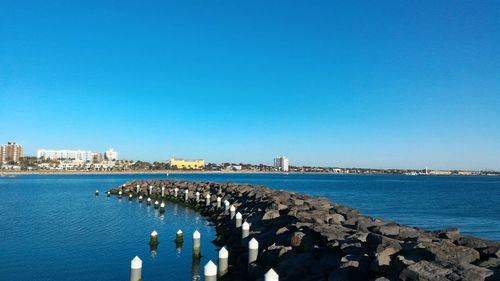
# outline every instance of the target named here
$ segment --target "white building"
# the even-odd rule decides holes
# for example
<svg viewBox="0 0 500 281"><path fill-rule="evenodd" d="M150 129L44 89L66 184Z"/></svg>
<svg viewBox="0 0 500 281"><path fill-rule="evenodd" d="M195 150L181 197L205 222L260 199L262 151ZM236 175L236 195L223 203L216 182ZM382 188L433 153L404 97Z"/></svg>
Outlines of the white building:
<svg viewBox="0 0 500 281"><path fill-rule="evenodd" d="M112 149L107 150L105 153L105 159L109 161L114 161L118 160L118 153L111 148Z"/></svg>
<svg viewBox="0 0 500 281"><path fill-rule="evenodd" d="M37 158L52 159L56 160L60 159L71 160L80 160L86 162L92 162L95 154L91 151L75 150L53 150L41 149L37 151Z"/></svg>
<svg viewBox="0 0 500 281"><path fill-rule="evenodd" d="M281 156L274 159L274 167L280 171L287 172L288 172L289 168L289 160L285 156Z"/></svg>

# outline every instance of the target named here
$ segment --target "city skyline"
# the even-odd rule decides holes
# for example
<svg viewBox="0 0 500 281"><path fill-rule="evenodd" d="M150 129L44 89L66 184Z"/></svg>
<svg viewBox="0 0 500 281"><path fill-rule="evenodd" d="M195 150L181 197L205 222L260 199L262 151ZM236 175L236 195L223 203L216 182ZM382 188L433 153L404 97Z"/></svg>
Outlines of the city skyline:
<svg viewBox="0 0 500 281"><path fill-rule="evenodd" d="M66 149L79 148L102 152L113 146L124 160L166 161L173 155L189 158L203 158L210 162L269 163L278 155L287 155L295 165L382 168L500 170L500 131L496 121L500 115L500 67L498 2L469 3L459 2L365 3L362 10L353 3L318 2L314 4L295 2L285 3L202 3L194 2L172 3L152 2L147 4L86 2L70 4L62 1L49 7L39 2L4 2L0 3L3 15L0 19L0 98L2 102L0 142L14 141L24 145L26 155L35 155L38 148Z"/></svg>

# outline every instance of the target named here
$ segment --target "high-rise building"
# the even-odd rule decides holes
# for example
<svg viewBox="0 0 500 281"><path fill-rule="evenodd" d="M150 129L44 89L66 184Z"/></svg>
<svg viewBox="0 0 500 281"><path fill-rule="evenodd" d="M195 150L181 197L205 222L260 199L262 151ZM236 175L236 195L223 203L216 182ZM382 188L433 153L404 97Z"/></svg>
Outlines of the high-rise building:
<svg viewBox="0 0 500 281"><path fill-rule="evenodd" d="M118 153L111 148L112 149L107 150L105 153L105 159L109 161L113 161L118 160Z"/></svg>
<svg viewBox="0 0 500 281"><path fill-rule="evenodd" d="M287 157L283 156L279 157L276 157L274 160L274 167L280 171L287 172L289 171L289 161Z"/></svg>
<svg viewBox="0 0 500 281"><path fill-rule="evenodd" d="M19 162L20 160L23 156L24 151L23 150L23 146L14 142L8 142L6 145L0 146L0 162L2 163L6 163L10 161Z"/></svg>

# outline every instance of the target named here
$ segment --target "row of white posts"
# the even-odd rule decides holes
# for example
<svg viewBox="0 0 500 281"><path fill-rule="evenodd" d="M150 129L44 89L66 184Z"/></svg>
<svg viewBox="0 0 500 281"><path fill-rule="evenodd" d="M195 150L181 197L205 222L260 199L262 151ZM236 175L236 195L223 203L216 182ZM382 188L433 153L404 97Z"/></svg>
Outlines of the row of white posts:
<svg viewBox="0 0 500 281"><path fill-rule="evenodd" d="M218 276L220 277L225 275L228 271L228 263L229 253L225 247L223 247L219 250L218 259L218 268L211 260L204 266L204 275L206 281L216 281ZM142 261L137 255L131 262L130 281L142 281ZM248 242L248 264L257 261L259 243L254 237ZM193 234L193 258L200 258L201 240L201 236L200 232L196 230ZM271 268L265 275L265 281L279 281L279 275ZM151 234L150 244L158 244L158 233L154 230ZM176 242L183 242L183 233L180 229L176 234Z"/></svg>
<svg viewBox="0 0 500 281"><path fill-rule="evenodd" d="M218 267L210 260L204 267L204 275L206 281L213 281L217 280L217 276L222 276L226 274L228 270L228 261L229 253L224 246L219 250ZM241 227L243 240L249 236L250 225L245 220L243 223L243 217L241 213L236 211L235 206L230 204L229 200L224 200L224 214L229 215L231 220L235 220L236 229ZM130 281L140 281L142 273L142 261L137 255L131 262L131 268ZM259 243L254 237L248 243L248 265L257 260ZM199 231L193 232L193 258L201 258L201 235ZM265 275L265 281L279 281L279 275L271 268ZM176 234L176 241L182 243L183 239L183 233L180 229ZM154 230L151 234L151 241L157 242L158 233ZM210 206L211 200L211 195L207 193L205 202L206 206ZM216 197L217 208L221 208L221 197ZM186 188L185 193L184 200L188 202L189 196L189 192ZM200 202L200 192L195 192L196 202ZM165 187L161 187L161 194L163 198L165 195ZM178 190L177 186L174 190L174 197L178 197ZM162 202L159 210L164 212L165 204ZM152 186L149 186L149 195L152 195ZM148 196L147 205L151 205L151 200ZM137 193L140 193L140 185L137 185ZM155 208L158 208L159 202L155 201ZM119 191L119 197L122 197L122 191ZM96 197L100 194L96 189ZM142 202L142 195L138 198ZM133 196L130 193L129 199ZM107 196L111 195L108 191Z"/></svg>

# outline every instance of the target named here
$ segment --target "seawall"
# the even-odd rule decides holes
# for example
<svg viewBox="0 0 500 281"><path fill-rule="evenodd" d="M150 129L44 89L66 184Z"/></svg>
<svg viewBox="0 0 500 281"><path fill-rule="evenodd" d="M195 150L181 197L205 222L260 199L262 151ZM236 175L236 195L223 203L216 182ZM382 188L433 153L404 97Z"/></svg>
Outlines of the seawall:
<svg viewBox="0 0 500 281"><path fill-rule="evenodd" d="M149 187L152 186L151 199L161 199L162 186L166 192L163 200L182 202L198 211L214 223L217 233L216 245L225 246L229 251L229 271L223 280L263 280L263 274L272 267L279 275L281 280L455 280L500 280L500 242L480 239L461 235L456 228L432 232L362 215L356 209L334 203L326 199L248 184L181 181L171 180L142 180L128 182L112 190L112 195L122 191L124 196L149 196ZM241 239L241 230L224 210L224 204L218 209L216 205L216 197L228 200L251 226L249 238ZM246 246L252 237L260 243L257 261L248 266L248 251ZM189 190L189 201L184 203L184 191ZM205 198L210 193L210 205L206 207ZM200 202L195 201L195 192L200 192ZM179 188L178 197L174 198L174 188Z"/></svg>

